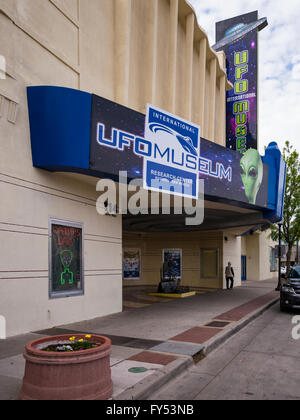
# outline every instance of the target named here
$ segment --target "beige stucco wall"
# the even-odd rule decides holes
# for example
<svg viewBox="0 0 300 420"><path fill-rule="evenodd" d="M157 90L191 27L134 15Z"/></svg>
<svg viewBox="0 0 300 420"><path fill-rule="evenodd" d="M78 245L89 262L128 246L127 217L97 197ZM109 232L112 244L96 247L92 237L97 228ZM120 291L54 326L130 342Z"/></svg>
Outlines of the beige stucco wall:
<svg viewBox="0 0 300 420"><path fill-rule="evenodd" d="M124 233L123 238L123 244L124 248L139 248L141 251L141 278L138 280L124 280L124 285L130 286L135 285L158 285L160 281L160 271L163 261L163 249L171 249L173 248L182 250L182 278L181 285L193 287L216 288L223 288L223 279L222 266L223 262L222 245L223 236L221 232L202 233L194 232L189 233L139 233L141 234ZM205 278L201 277L201 249L217 249L219 254L219 274L217 278Z"/></svg>
<svg viewBox="0 0 300 420"><path fill-rule="evenodd" d="M89 6L83 10L82 22L84 23L80 34L79 13L83 5L74 0L8 0L0 2L0 54L5 57L7 66L6 80L0 80L0 191L1 195L0 216L0 314L6 318L7 336L14 335L122 311L122 218L102 217L97 214L95 204L97 197L95 185L97 181L81 176L49 173L32 167L26 89L27 85L56 85L74 88L84 87L108 95L113 89L113 79L110 86L108 80L113 70L108 61L101 59L101 37L109 40L109 31L105 32L105 13L111 9L111 1L87 2ZM48 292L48 229L49 217L84 223L85 235L84 239L85 295L76 297L50 300ZM95 55L91 48L87 51L86 44L94 48L96 39L99 49ZM88 20L94 15L94 25ZM82 67L80 67L80 57L83 53ZM93 36L88 32L93 28ZM100 27L104 32L98 33Z"/></svg>
<svg viewBox="0 0 300 420"><path fill-rule="evenodd" d="M241 255L244 255L244 257L247 253L247 239L244 235L242 238L241 236Z"/></svg>
<svg viewBox="0 0 300 420"><path fill-rule="evenodd" d="M225 289L226 285L225 272L225 268L229 261L234 269L235 276L234 283L234 287L237 287L241 285L241 253L242 249L241 242L242 242L241 237L237 237L227 233L223 233L223 263L224 261L223 270L223 286Z"/></svg>
<svg viewBox="0 0 300 420"><path fill-rule="evenodd" d="M195 14L190 6L183 0L112 0L110 4L114 14L114 20L111 24L114 28L114 51L109 44L105 56L109 62L114 62L114 70L110 74L114 79L114 90L107 97L143 113L146 111L146 104L150 103L200 125L202 135L212 141L225 145L225 90L231 88L226 76L225 61L222 53L216 53L210 48L207 36L198 25ZM104 88L108 89L111 84L110 79ZM98 0L92 0L92 5Z"/></svg>
<svg viewBox="0 0 300 420"><path fill-rule="evenodd" d="M5 182L0 182L0 193L6 197L5 205L1 206L0 241L5 245L0 256L0 313L6 317L8 334L13 335L84 319L88 319L114 312L120 311L122 307L121 274L121 220L97 215L94 204L94 187L82 184L77 184L57 174L52 179L51 187L17 179L13 186L11 176L4 177L11 184L8 188ZM83 222L85 230L84 253L85 275L85 296L50 300L48 296L48 216L53 216L66 220ZM36 176L35 181L42 181L42 177Z"/></svg>
<svg viewBox="0 0 300 420"><path fill-rule="evenodd" d="M270 279L271 278L276 279L278 276L278 274L270 271L271 267L271 263L270 258L271 248L278 244L274 243L269 237L270 232L266 231L260 234L260 270L259 279L262 280Z"/></svg>
<svg viewBox="0 0 300 420"><path fill-rule="evenodd" d="M271 247L274 247L274 243L269 237L269 232L257 232L256 234L250 235L245 238L245 251L247 252L242 255L247 255L247 280L254 281L260 281L269 279L273 278L275 279L278 273L271 272L270 257L270 253Z"/></svg>
<svg viewBox="0 0 300 420"><path fill-rule="evenodd" d="M237 236L228 232L209 232L195 233L151 233L145 234L123 233L123 248L136 248L141 250L141 278L137 280L123 280L124 286L151 285L158 285L160 278L160 269L162 266L162 257L163 249L173 248L182 249L182 285L193 287L216 288L226 288L225 269L226 265L231 262L235 275L234 287L242 286L242 278L241 255L247 255L247 281L261 281L271 279L276 279L277 273L270 272L270 249L275 243L269 239L267 232L257 233L243 237ZM219 255L219 276L215 279L203 278L201 275L201 249L218 249Z"/></svg>
<svg viewBox="0 0 300 420"><path fill-rule="evenodd" d="M99 217L95 208L96 193L95 182L83 176L49 173L32 167L26 88L33 85L55 85L73 88L95 93L144 113L146 104L150 102L201 125L203 136L224 145L225 135L225 90L229 88L224 66L220 65L219 56L210 49L206 34L199 28L193 11L184 0L0 0L0 54L6 59L6 80L0 80L0 190L1 194L0 219L0 315L6 316L8 336L121 311L122 307L122 218ZM50 216L85 223L85 295L81 297L53 300L48 299L48 221ZM193 271L199 264L199 243L194 252L192 240L184 249L186 269L192 282L199 282ZM177 247L170 240L167 246ZM150 282L151 272L146 279Z"/></svg>

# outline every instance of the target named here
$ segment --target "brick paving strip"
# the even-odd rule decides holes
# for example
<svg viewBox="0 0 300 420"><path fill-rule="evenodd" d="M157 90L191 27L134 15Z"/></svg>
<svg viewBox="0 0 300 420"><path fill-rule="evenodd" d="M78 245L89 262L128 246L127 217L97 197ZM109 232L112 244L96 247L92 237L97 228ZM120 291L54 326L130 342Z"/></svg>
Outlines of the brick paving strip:
<svg viewBox="0 0 300 420"><path fill-rule="evenodd" d="M215 317L211 323L208 323L204 326L200 326L194 327L175 336L163 343L145 352L139 353L129 359L143 362L154 363L154 360L159 360L154 355L153 357L155 351L165 353L175 352L179 357L180 353L180 346L185 345L198 345L198 353L205 343L222 332L223 331L234 322L238 322L248 315L272 301L278 297L278 293L274 291L241 305ZM165 362L171 363L172 360L165 359ZM196 346L194 351L197 351ZM178 347L175 346L177 342Z"/></svg>
<svg viewBox="0 0 300 420"><path fill-rule="evenodd" d="M126 359L128 360L135 361L144 362L163 365L167 365L177 359L178 358L174 356L161 353L157 353L149 351L145 351Z"/></svg>
<svg viewBox="0 0 300 420"><path fill-rule="evenodd" d="M174 337L170 338L171 341L176 341L193 343L202 344L204 343L222 331L223 330L219 328L199 327L194 327Z"/></svg>
<svg viewBox="0 0 300 420"><path fill-rule="evenodd" d="M215 317L214 320L223 321L239 321L247 315L263 306L277 297L278 297L278 292L272 291L272 292L257 298L249 302L239 306L229 311Z"/></svg>

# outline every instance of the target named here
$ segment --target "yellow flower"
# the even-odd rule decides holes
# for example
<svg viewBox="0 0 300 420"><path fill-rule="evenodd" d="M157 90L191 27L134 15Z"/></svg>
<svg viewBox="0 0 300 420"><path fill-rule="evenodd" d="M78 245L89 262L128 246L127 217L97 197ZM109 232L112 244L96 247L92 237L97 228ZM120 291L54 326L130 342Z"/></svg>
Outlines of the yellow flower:
<svg viewBox="0 0 300 420"><path fill-rule="evenodd" d="M72 336L74 337L70 337L69 340L70 341L75 341L76 337Z"/></svg>
<svg viewBox="0 0 300 420"><path fill-rule="evenodd" d="M85 340L81 339L79 340L77 341L79 342L83 342Z"/></svg>
<svg viewBox="0 0 300 420"><path fill-rule="evenodd" d="M85 338L91 338L91 335L86 335Z"/></svg>

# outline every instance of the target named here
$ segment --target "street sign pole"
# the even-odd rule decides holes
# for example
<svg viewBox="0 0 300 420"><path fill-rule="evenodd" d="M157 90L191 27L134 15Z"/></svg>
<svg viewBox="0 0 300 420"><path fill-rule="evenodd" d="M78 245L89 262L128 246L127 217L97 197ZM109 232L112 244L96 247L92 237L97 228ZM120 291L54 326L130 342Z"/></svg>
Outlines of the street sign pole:
<svg viewBox="0 0 300 420"><path fill-rule="evenodd" d="M283 225L282 223L278 223L279 231L279 250L278 257L279 261L278 278L278 284L276 289L274 290L279 291L281 290L281 255L282 257L281 248L281 230Z"/></svg>

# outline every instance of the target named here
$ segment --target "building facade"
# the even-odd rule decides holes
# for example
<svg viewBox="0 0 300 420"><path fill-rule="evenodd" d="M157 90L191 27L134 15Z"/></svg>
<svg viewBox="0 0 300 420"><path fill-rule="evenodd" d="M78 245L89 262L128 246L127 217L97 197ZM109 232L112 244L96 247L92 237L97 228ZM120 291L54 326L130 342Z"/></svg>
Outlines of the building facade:
<svg viewBox="0 0 300 420"><path fill-rule="evenodd" d="M268 248L263 236L255 233L243 236L255 226L263 223L263 208L235 204L232 199L218 201L205 197L205 211L207 223L201 229L189 230L152 228L148 220L134 228L133 218L101 216L96 212L96 204L99 194L96 190L97 174L72 168L66 171L59 166L46 170L47 165L32 164L37 153L33 146L39 143L41 148L51 134L51 124L42 132L33 135L36 112L48 107L42 95L34 106L26 89L36 86L53 86L91 93L143 115L149 103L201 126L201 137L223 149L225 145L225 93L233 87L227 79L224 54L214 52L209 45L207 36L199 26L194 11L188 3L180 0L0 0L0 53L5 63L4 77L0 79L0 186L1 190L0 223L0 315L5 317L8 336L98 317L122 311L122 287L134 285L155 285L159 284L163 249L177 249L181 251L182 284L192 287L225 288L224 269L230 260L236 272L236 286L242 282L242 261L247 262L247 280L263 280L271 277ZM71 293L56 294L50 283L52 277L53 239L56 234L59 242L65 233L65 238L76 233L81 255L80 265L71 274L70 267L76 249L67 253L59 252L61 286L69 281ZM123 279L123 249L139 249L141 265L140 274L136 279ZM66 151L63 143L58 143L55 150L56 155L75 152L73 147ZM274 211L274 207L266 205L265 211ZM64 231L55 230L57 226L66 227ZM73 276L80 278L76 283Z"/></svg>

